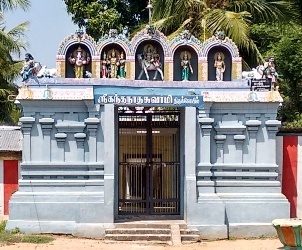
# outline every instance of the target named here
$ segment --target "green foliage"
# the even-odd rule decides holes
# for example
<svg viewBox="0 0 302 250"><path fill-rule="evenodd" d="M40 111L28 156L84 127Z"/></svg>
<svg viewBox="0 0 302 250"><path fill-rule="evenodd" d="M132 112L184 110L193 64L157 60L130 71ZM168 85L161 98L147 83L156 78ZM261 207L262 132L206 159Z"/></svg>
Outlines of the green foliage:
<svg viewBox="0 0 302 250"><path fill-rule="evenodd" d="M302 59L302 26L300 25L291 23L283 27L282 30L275 40L272 40L270 44L268 39L262 50L268 49L265 53L266 56L274 55L277 69L279 75L278 82L280 87L280 91L284 100L283 107L280 111L280 115L288 128L298 127L302 128L302 95L301 97L302 89ZM269 39L269 37L265 38Z"/></svg>
<svg viewBox="0 0 302 250"><path fill-rule="evenodd" d="M48 243L54 240L54 238L49 236L41 235L39 235L21 234L20 229L17 227L15 228L10 231L6 231L5 229L7 221L4 220L0 222L0 243L6 244L23 242L24 243L30 243L41 244Z"/></svg>
<svg viewBox="0 0 302 250"><path fill-rule="evenodd" d="M0 222L0 233L3 233L5 230L6 225L7 221L5 220L4 220Z"/></svg>
<svg viewBox="0 0 302 250"><path fill-rule="evenodd" d="M254 41L250 35L250 28L252 24L261 22L270 23L274 22L281 23L286 23L290 20L298 20L298 13L288 1L284 1L278 0L274 1L252 0L237 0L233 1L229 0L220 1L212 0L154 0L154 17L157 27L162 30L165 34L177 33L183 29L187 29L191 31L193 35L203 41L203 36L209 37L220 30L224 31L227 36L231 38L238 47L243 58L251 65L261 63L263 59Z"/></svg>
<svg viewBox="0 0 302 250"><path fill-rule="evenodd" d="M72 17L73 22L79 26L80 28L85 27L87 33L97 40L106 33L108 33L109 29L115 28L121 30L123 26L128 26L129 30L131 31L138 27L142 23L146 22L148 17L148 13L146 9L147 1L127 0L105 0L101 1L97 0L64 0L67 7L67 11Z"/></svg>
<svg viewBox="0 0 302 250"><path fill-rule="evenodd" d="M11 124L16 124L20 115L20 111L16 105L12 102L8 100L10 96L17 95L18 91L18 87L13 84L14 80L18 77L22 67L22 62L14 60L14 56L20 56L22 49L27 49L24 40L24 32L27 30L28 22L22 23L12 29L7 31L5 25L3 11L12 10L18 7L25 9L29 7L29 0L2 0L0 3L0 123Z"/></svg>

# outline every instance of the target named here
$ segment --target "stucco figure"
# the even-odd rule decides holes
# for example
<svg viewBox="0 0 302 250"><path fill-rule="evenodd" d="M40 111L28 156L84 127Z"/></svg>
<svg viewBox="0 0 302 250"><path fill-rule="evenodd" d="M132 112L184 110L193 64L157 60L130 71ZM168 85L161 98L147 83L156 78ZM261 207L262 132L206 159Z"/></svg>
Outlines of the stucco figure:
<svg viewBox="0 0 302 250"><path fill-rule="evenodd" d="M224 57L223 53L219 52L220 53L216 53L214 57L215 59L214 67L216 68L216 80L219 81L223 81L223 77L225 70L225 66Z"/></svg>
<svg viewBox="0 0 302 250"><path fill-rule="evenodd" d="M161 63L159 54L156 52L156 48L150 44L149 44L144 47L144 50L143 54L139 54L138 57L139 62L141 69L141 71L138 77L140 80L144 72L148 81L149 80L149 76L148 71L155 71L155 73L153 79L154 80L156 80L159 71L161 78L162 81L163 79L163 72L161 68L162 67L162 63Z"/></svg>
<svg viewBox="0 0 302 250"><path fill-rule="evenodd" d="M120 55L118 62L118 78L125 78L126 74L125 68L126 60L124 57L124 53L122 52Z"/></svg>
<svg viewBox="0 0 302 250"><path fill-rule="evenodd" d="M26 53L25 55L25 59L23 63L23 67L20 73L20 74L22 77L22 82L27 81L31 76L35 75L40 71L41 67L40 63L35 63L33 56L29 53Z"/></svg>
<svg viewBox="0 0 302 250"><path fill-rule="evenodd" d="M90 57L88 53L86 53L80 46L72 53L71 53L68 59L70 63L74 65L74 70L76 79L77 78L83 78L84 68L90 61Z"/></svg>
<svg viewBox="0 0 302 250"><path fill-rule="evenodd" d="M180 56L182 60L181 59L182 75L182 80L184 81L188 81L190 73L193 74L193 69L191 65L190 58L191 58L191 54L189 52L185 51L183 52L182 52Z"/></svg>

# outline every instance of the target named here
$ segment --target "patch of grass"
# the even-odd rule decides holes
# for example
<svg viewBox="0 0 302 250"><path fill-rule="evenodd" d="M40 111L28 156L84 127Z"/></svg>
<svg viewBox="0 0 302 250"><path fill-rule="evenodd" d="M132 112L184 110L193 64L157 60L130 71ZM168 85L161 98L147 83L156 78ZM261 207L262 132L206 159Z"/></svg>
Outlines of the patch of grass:
<svg viewBox="0 0 302 250"><path fill-rule="evenodd" d="M43 244L48 243L54 240L54 238L50 236L42 235L27 234L23 234L21 233L19 228L17 227L11 230L11 231L5 231L6 221L1 221L0 224L0 245L18 243L26 243Z"/></svg>

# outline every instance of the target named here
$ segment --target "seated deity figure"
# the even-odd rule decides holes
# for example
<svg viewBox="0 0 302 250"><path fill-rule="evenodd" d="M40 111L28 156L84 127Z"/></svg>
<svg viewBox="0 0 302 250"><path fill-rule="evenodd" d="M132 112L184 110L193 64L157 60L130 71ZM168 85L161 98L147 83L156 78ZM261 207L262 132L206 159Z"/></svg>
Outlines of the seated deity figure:
<svg viewBox="0 0 302 250"><path fill-rule="evenodd" d="M124 54L125 53L121 52L118 62L118 78L122 79L125 78L126 74L125 68L126 62L125 57L124 59Z"/></svg>
<svg viewBox="0 0 302 250"><path fill-rule="evenodd" d="M214 57L215 59L214 67L216 68L216 80L219 81L223 81L223 77L225 70L225 66L224 57L223 53L219 52L217 53L216 53Z"/></svg>
<svg viewBox="0 0 302 250"><path fill-rule="evenodd" d="M158 72L160 73L161 79L162 81L163 79L163 75L162 68L161 70L162 65L160 61L160 57L158 53L156 52L156 48L152 47L154 46L150 44L147 44L144 48L144 50L142 54L138 54L138 58L139 64L141 68L141 71L138 77L140 80L144 72L147 80L149 80L149 76L148 71L155 71L153 80L156 80Z"/></svg>
<svg viewBox="0 0 302 250"><path fill-rule="evenodd" d="M83 78L84 68L84 66L88 64L90 62L90 58L88 53L86 53L79 45L78 49L71 53L68 59L71 64L76 65L74 66L75 76L77 78Z"/></svg>
<svg viewBox="0 0 302 250"><path fill-rule="evenodd" d="M29 79L29 77L33 75L35 72L35 68L34 70L35 64L35 62L33 57L30 53L26 53L25 55L25 59L23 63L23 67L20 73L20 74L22 77L22 82L23 82Z"/></svg>
<svg viewBox="0 0 302 250"><path fill-rule="evenodd" d="M193 69L190 62L191 54L189 52L185 51L183 52L182 52L180 56L182 60L181 59L182 75L182 80L184 81L188 81L189 79L189 75L190 73L193 74Z"/></svg>

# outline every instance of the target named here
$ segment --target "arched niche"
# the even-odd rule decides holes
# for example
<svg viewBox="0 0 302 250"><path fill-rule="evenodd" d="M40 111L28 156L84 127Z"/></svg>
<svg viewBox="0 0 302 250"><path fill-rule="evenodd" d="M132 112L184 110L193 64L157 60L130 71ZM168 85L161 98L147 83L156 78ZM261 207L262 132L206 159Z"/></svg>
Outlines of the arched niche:
<svg viewBox="0 0 302 250"><path fill-rule="evenodd" d="M147 77L142 67L143 59L148 57L150 53L152 58L153 59L158 54L161 66L161 71L164 72L164 52L163 48L159 42L152 40L145 40L139 44L135 53L135 79L138 80L147 80ZM147 68L147 72L150 80L164 80L161 77L160 73L156 70L154 70L154 66L151 64ZM156 79L154 79L156 75L157 75Z"/></svg>
<svg viewBox="0 0 302 250"><path fill-rule="evenodd" d="M208 67L208 81L216 81L216 69L214 66L215 62L215 58L219 52L223 56L223 60L225 64L225 71L223 75L223 81L231 81L232 77L232 56L230 52L226 47L220 46L213 46L209 51L207 55Z"/></svg>
<svg viewBox="0 0 302 250"><path fill-rule="evenodd" d="M79 48L82 49L85 60L86 58L87 64L84 64L83 73L82 77L79 78L86 78L88 77L85 72L87 71L91 72L92 67L91 66L91 61L92 57L91 53L89 49L85 44L79 43L74 43L68 48L65 57L65 77L68 78L76 78L75 71L75 64L70 63L69 59L71 56L76 57L77 51ZM89 59L87 58L90 58L90 61Z"/></svg>
<svg viewBox="0 0 302 250"><path fill-rule="evenodd" d="M110 43L106 45L105 45L100 52L101 59L101 63L100 78L112 78L112 74L111 76L110 74L105 77L103 76L104 70L103 66L104 67L106 67L106 71L109 72L110 72L111 69L110 68L112 56L112 52L115 52L116 62L121 58L121 54L123 54L123 57L126 61L127 59L127 54L123 47L119 44L115 43ZM117 69L116 73L118 77L119 75L119 68L117 65ZM106 59L104 59L104 54L106 57Z"/></svg>
<svg viewBox="0 0 302 250"><path fill-rule="evenodd" d="M175 51L173 57L173 81L182 81L182 67L181 62L185 53L187 54L190 61L191 66L193 70L193 74L189 73L189 81L197 81L198 79L198 56L196 52L191 46L185 45L183 46L179 46Z"/></svg>

